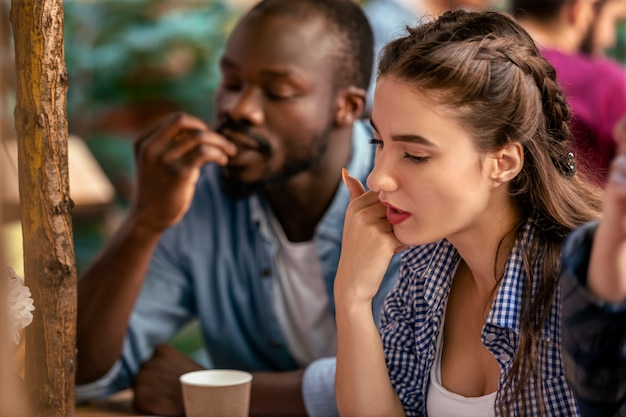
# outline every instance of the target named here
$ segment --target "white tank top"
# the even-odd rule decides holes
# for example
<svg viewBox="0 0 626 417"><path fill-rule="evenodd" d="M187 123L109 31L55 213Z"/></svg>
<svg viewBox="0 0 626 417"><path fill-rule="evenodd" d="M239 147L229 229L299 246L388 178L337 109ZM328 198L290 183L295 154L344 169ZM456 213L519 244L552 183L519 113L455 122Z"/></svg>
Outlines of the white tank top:
<svg viewBox="0 0 626 417"><path fill-rule="evenodd" d="M466 397L449 391L441 384L441 362L443 346L443 329L437 339L436 358L431 370L427 393L426 401L427 415L430 417L495 417L494 409L496 394L495 392L479 397Z"/></svg>

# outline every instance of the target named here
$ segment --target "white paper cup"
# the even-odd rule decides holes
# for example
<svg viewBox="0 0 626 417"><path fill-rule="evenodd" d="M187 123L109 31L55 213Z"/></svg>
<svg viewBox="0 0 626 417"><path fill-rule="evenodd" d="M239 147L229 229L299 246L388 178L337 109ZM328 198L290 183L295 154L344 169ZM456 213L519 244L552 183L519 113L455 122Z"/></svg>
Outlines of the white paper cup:
<svg viewBox="0 0 626 417"><path fill-rule="evenodd" d="M186 417L248 417L249 413L251 381L253 376L247 372L236 370L215 370L203 370L186 373L180 377L182 388Z"/></svg>

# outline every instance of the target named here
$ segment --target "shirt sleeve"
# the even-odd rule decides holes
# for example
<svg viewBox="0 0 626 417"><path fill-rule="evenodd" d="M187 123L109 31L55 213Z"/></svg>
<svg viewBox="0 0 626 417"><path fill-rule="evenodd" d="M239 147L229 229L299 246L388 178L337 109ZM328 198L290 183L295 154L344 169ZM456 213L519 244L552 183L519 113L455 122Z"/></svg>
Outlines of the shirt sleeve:
<svg viewBox="0 0 626 417"><path fill-rule="evenodd" d="M76 385L75 390L75 402L78 404L93 399L101 398L113 394L112 387L121 367L121 362L119 359L108 372L102 378L86 384Z"/></svg>
<svg viewBox="0 0 626 417"><path fill-rule="evenodd" d="M586 286L588 268L593 238L598 225L597 221L587 224L574 231L568 238L563 248L561 281L563 302L562 319L562 348L565 375L576 397L582 416L614 415L626 399L626 304L612 304L599 299L589 292Z"/></svg>
<svg viewBox="0 0 626 417"><path fill-rule="evenodd" d="M302 387L302 394L307 415L311 417L338 417L339 415L336 404L335 393L335 381L336 361L335 357L319 359L311 363L306 369L304 373Z"/></svg>
<svg viewBox="0 0 626 417"><path fill-rule="evenodd" d="M372 302L372 311L375 323L376 323L377 327L380 327L381 318L385 301L388 295L396 284L398 277L401 263L400 254L396 254L392 258L389 266L377 293Z"/></svg>
<svg viewBox="0 0 626 417"><path fill-rule="evenodd" d="M419 406L423 403L424 395L417 376L421 372L419 360L416 356L415 347L416 340L414 332L416 312L412 309L411 295L416 293L417 289L413 286L413 281L403 267L397 284L387 297L382 316L380 329L390 379L403 405L407 417L418 415Z"/></svg>

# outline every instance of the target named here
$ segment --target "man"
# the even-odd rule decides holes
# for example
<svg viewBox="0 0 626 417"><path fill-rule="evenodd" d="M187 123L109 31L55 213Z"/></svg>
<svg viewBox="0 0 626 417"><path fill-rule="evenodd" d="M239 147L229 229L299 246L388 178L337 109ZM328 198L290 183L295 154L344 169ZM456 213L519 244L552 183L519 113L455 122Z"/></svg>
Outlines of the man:
<svg viewBox="0 0 626 417"><path fill-rule="evenodd" d="M546 59L556 68L557 80L567 96L572 109L572 128L577 165L596 182L601 185L605 183L611 161L615 155L617 144L612 132L616 123L622 115L626 114L626 72L620 65L613 61L588 56L580 52L584 40L588 38L595 15L595 0L511 0L510 7L514 15L536 41Z"/></svg>
<svg viewBox="0 0 626 417"><path fill-rule="evenodd" d="M605 193L602 219L598 222L593 222L574 231L568 239L563 251L563 274L561 282L563 293L563 346L564 370L570 386L574 392L582 417L601 416L626 416L626 115L616 126L615 135L619 143L619 153L613 162Z"/></svg>
<svg viewBox="0 0 626 417"><path fill-rule="evenodd" d="M361 7L351 0L264 0L252 8L233 29L220 62L221 82L215 99L217 128L213 131L197 118L182 114L173 115L138 139L135 148L138 169L136 197L124 225L79 281L77 397L109 394L134 384L135 408L145 413L174 416L183 414L182 396L178 376L201 366L164 344L188 321L197 316L210 357L215 368L234 368L252 372L251 416L335 415L334 380L336 338L332 302L333 281L339 257L344 214L349 201L348 191L341 183L342 166L364 181L372 166L375 148L368 143L372 133L358 120L363 110L372 66L372 33ZM376 314L382 307L382 298L395 282L398 264L393 264L374 305Z"/></svg>

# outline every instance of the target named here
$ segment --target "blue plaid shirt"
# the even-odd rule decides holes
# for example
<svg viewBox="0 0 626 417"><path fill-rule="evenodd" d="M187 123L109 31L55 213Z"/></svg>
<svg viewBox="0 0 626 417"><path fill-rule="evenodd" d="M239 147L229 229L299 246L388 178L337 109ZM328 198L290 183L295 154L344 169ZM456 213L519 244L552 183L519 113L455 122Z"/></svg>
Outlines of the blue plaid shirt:
<svg viewBox="0 0 626 417"><path fill-rule="evenodd" d="M450 292L453 274L460 260L457 250L446 239L433 244L410 248L402 257L402 264L398 284L386 299L381 325L381 334L391 381L404 407L407 416L426 416L426 396L431 368L436 357L436 340L443 327L446 302ZM499 382L500 388L512 365L519 341L522 298L526 277L522 259L521 247L527 245L533 237L536 224L530 219L524 227L521 237L516 242L506 265L504 276L481 334L482 343L495 357L502 370ZM564 377L560 349L560 294L558 290L541 333L536 339L537 368L541 374L541 390L546 410L541 410L535 395L535 382L531 382L525 389L526 405L517 400L511 407L512 415L519 415L525 406L527 416L579 416L575 401ZM539 265L535 265L535 275L539 276ZM502 393L498 392L496 402L500 401Z"/></svg>

